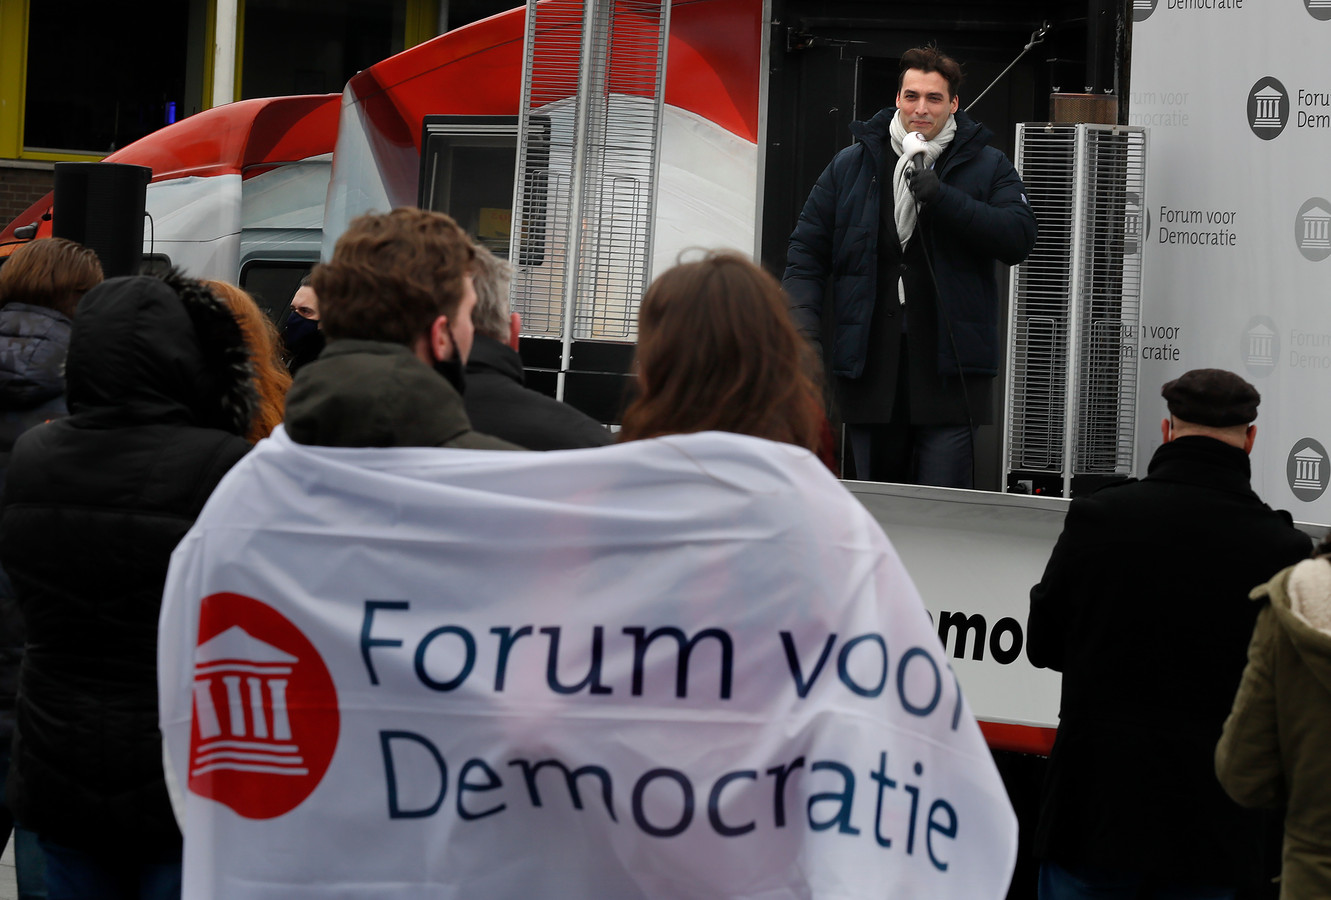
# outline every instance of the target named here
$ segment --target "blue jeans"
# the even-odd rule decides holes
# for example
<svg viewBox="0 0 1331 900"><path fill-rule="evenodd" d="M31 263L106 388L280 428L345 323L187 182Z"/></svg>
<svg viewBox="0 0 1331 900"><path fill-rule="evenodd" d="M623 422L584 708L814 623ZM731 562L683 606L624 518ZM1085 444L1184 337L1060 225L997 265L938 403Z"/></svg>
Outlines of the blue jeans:
<svg viewBox="0 0 1331 900"><path fill-rule="evenodd" d="M171 862L149 862L128 858L106 858L40 840L41 848L45 854L48 900L179 900L182 888L182 865L179 860Z"/></svg>
<svg viewBox="0 0 1331 900"><path fill-rule="evenodd" d="M43 900L47 897L44 878L44 858L36 835L15 822L5 802L5 789L10 761L10 751L7 742L0 742L0 800L0 853L2 853L12 832L14 841L15 877L19 900Z"/></svg>
<svg viewBox="0 0 1331 900"><path fill-rule="evenodd" d="M1227 888L1158 883L1140 874L1080 867L1066 868L1050 861L1044 861L1040 866L1038 894L1039 900L1234 900L1237 894L1236 888Z"/></svg>

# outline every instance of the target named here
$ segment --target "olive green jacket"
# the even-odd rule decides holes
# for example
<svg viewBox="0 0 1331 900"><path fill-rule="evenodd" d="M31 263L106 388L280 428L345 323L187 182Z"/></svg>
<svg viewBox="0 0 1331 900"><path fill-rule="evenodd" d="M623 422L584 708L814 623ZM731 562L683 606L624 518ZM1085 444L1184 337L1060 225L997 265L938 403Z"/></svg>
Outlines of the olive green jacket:
<svg viewBox="0 0 1331 900"><path fill-rule="evenodd" d="M1217 776L1229 795L1243 806L1286 807L1281 900L1331 897L1331 561L1319 557L1286 569L1250 594L1254 600L1270 600L1258 618L1250 645L1247 666L1216 752Z"/></svg>
<svg viewBox="0 0 1331 900"><path fill-rule="evenodd" d="M409 348L397 344L375 341L344 339L330 342L318 358L300 369L287 396L284 425L289 436L298 443L322 446L355 447L425 446L493 450L517 450L522 448L496 438L473 431L460 395L446 379L419 360Z"/></svg>

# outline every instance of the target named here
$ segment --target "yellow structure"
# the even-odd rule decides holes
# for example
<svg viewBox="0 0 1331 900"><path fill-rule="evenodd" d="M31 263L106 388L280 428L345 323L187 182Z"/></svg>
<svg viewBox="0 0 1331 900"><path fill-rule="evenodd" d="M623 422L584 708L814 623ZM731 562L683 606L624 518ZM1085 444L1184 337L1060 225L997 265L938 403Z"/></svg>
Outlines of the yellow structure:
<svg viewBox="0 0 1331 900"><path fill-rule="evenodd" d="M185 46L184 96L162 99L171 109L146 130L214 104L215 59L234 59L233 99L275 93L300 93L306 90L271 90L271 82L247 93L245 55L247 39L264 41L269 48L280 40L283 53L257 53L252 68L262 67L263 74L273 76L275 68L297 86L323 75L322 91L338 91L348 75L378 59L365 60L344 52L341 58L344 67L355 63L351 71L336 71L336 65L327 62L339 22L339 3L326 3L309 28L284 28L275 37L270 20L277 15L295 15L262 0L162 0L135 4L133 17L123 13L129 40L99 34L89 39L108 41L108 46L134 60L167 58L172 50ZM16 167L13 161L41 164L61 160L100 160L109 150L84 146L60 147L40 146L30 139L27 101L31 95L29 55L31 29L37 26L33 0L0 0L0 169ZM380 0L382 15L370 24L389 36L380 56L386 56L434 37L449 21L447 0ZM152 18L155 5L179 15L183 5L188 5L188 25L164 40L160 32L142 28L144 17ZM214 49L220 5L223 15L234 15L234 46L220 55ZM365 22L346 13L341 28L358 39L361 54L368 52L359 39ZM60 28L77 35L79 23L60 19ZM115 84L115 72L105 72L106 84ZM324 65L299 68L310 60ZM498 2L495 11L515 3ZM247 35L247 25L261 30ZM44 36L49 46L56 38ZM262 13L270 17L266 28ZM133 46L136 37L143 46Z"/></svg>

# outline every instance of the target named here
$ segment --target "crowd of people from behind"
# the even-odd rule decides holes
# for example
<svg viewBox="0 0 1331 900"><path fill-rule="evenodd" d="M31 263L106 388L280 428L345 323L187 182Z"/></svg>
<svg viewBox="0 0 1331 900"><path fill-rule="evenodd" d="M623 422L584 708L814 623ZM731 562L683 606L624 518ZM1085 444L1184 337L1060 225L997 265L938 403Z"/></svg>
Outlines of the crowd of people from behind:
<svg viewBox="0 0 1331 900"><path fill-rule="evenodd" d="M181 844L162 771L155 675L157 611L170 554L228 469L281 422L296 442L333 446L426 446L505 450L600 446L614 437L599 424L522 386L517 317L506 309L507 265L479 249L443 214L403 209L355 221L311 279L326 347L291 380L278 331L244 290L177 274L103 279L94 253L56 238L21 247L0 271L0 381L5 479L0 531L3 596L0 723L13 737L4 773L24 896L79 897L171 897L179 893ZM1307 536L1257 498L1248 485L1259 395L1237 375L1196 369L1164 387L1169 413L1146 477L1074 501L1046 572L1032 592L1029 638L1031 661L1064 673L1061 722L1050 764L1036 844L1042 863L1040 897L1221 898L1259 882L1270 815L1240 807L1285 807L1283 897L1326 896L1331 864L1326 838L1331 799L1324 774L1331 695L1331 543L1309 557ZM707 430L733 431L820 451L826 424L811 349L792 327L778 282L738 255L712 254L672 267L653 283L640 306L635 395L622 416L621 442ZM473 429L474 414L511 441ZM77 546L77 559L50 550Z"/></svg>
<svg viewBox="0 0 1331 900"><path fill-rule="evenodd" d="M523 385L516 315L507 310L508 265L472 243L448 217L412 208L355 220L329 262L315 268L296 316L316 323L322 348L315 358L293 361L283 337L247 293L230 283L197 281L181 274L103 278L95 253L68 241L50 238L18 248L0 271L0 401L4 404L6 493L0 521L0 560L4 567L3 724L14 732L6 783L26 897L170 897L179 895L181 844L162 769L155 672L157 615L169 557L224 474L280 422L297 442L331 446L425 446L499 450L586 448L609 444L615 437L604 425ZM819 449L824 421L807 349L787 319L780 287L773 278L740 256L720 254L675 267L652 286L643 306L637 398L625 413L621 441L718 428ZM477 417L511 441L472 428L472 409ZM677 364L686 352L700 367L695 378ZM78 546L77 561L50 547Z"/></svg>
<svg viewBox="0 0 1331 900"><path fill-rule="evenodd" d="M932 315L949 280L928 287L916 226L976 239L998 229L1012 245L951 267L978 269L1029 251L1035 228L1010 166L984 149L985 133L957 110L953 69L933 57L910 56L895 114L875 124L862 150L833 162L798 227L785 286L743 256L715 252L667 270L641 302L634 394L618 434L523 385L518 316L507 308L508 265L472 243L448 216L410 208L356 218L298 293L281 334L240 287L182 275L103 278L96 254L64 239L44 239L19 247L0 270L0 720L0 766L22 897L179 897L182 847L162 766L156 682L157 618L170 555L227 471L280 424L296 443L336 447L429 447L511 451L576 449L706 430L730 431L826 453L828 431L814 345L826 276L848 252L831 241L839 203L890 239L852 250L858 278L838 284L834 304L854 309L829 349L847 398L865 377L902 403L864 412L855 456L866 471L891 455L894 470L919 469L919 445L960 434L965 448L946 454L957 481L968 483L975 410L962 407L935 423L919 407L933 382L992 378L988 320L982 309L977 344L943 342ZM1203 368L1164 385L1163 442L1144 476L1074 501L1041 582L1031 592L1029 659L1063 674L1062 706L1035 838L1042 898L1226 898L1262 896L1263 848L1281 828L1263 808L1284 809L1282 898L1331 897L1331 542L1317 546L1250 488L1258 392L1231 372ZM925 134L941 173L904 168L900 122ZM851 184L882 173L898 200L857 207ZM893 317L867 322L881 275ZM987 274L965 296L990 294ZM883 353L866 368L870 340Z"/></svg>

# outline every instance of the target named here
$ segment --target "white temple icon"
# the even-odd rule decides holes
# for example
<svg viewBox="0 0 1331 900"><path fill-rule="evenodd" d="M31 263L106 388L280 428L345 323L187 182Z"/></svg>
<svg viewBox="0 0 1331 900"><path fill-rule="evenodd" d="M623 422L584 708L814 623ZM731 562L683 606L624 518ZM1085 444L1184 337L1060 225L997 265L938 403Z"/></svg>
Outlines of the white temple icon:
<svg viewBox="0 0 1331 900"><path fill-rule="evenodd" d="M1281 100L1285 99L1284 94L1273 86L1268 86L1254 94L1257 101L1257 114L1253 123L1254 127L1263 128L1279 128L1283 126L1279 113L1279 108Z"/></svg>
<svg viewBox="0 0 1331 900"><path fill-rule="evenodd" d="M293 741L285 695L297 657L253 637L240 626L233 626L200 645L196 651L194 690L194 714L201 738L191 761L191 777L222 769L283 775L308 775L299 747Z"/></svg>
<svg viewBox="0 0 1331 900"><path fill-rule="evenodd" d="M1259 324L1248 331L1248 347L1247 364L1257 366L1275 366L1274 345L1275 333L1265 325Z"/></svg>
<svg viewBox="0 0 1331 900"><path fill-rule="evenodd" d="M1310 446L1295 454L1295 476L1292 487L1296 489L1303 489L1322 490L1321 468L1325 461L1324 457Z"/></svg>
<svg viewBox="0 0 1331 900"><path fill-rule="evenodd" d="M1303 227L1300 248L1319 250L1331 249L1331 210L1319 203L1315 203L1312 207L1300 216Z"/></svg>

